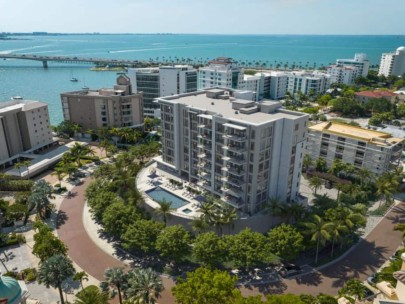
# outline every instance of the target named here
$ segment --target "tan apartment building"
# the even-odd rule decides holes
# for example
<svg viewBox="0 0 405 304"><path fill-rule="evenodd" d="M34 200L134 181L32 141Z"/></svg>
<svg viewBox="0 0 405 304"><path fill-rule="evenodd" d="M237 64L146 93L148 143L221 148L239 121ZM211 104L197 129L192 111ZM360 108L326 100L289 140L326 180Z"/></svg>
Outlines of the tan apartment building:
<svg viewBox="0 0 405 304"><path fill-rule="evenodd" d="M403 148L403 138L396 138L387 133L366 129L359 127L331 122L324 122L315 125L308 128L309 132L308 135L307 152L313 159L322 158L326 160L328 166L331 166L335 159L341 159L343 162L351 164L358 168L366 168L375 174L381 174L398 165L400 160Z"/></svg>
<svg viewBox="0 0 405 304"><path fill-rule="evenodd" d="M29 151L31 152L40 149L53 143L49 120L48 105L39 101L23 100L15 100L6 102L0 102L0 165L12 161L12 158L20 153Z"/></svg>
<svg viewBox="0 0 405 304"><path fill-rule="evenodd" d="M196 92L158 98L156 102L160 105L161 112L162 144L162 156L158 163L158 167L198 185L210 193L222 198L225 202L242 211L252 215L259 212L270 198L278 198L285 201L299 201L299 185L303 156L307 134L308 114L285 110L279 102L266 101L259 103L254 101L235 98L230 90L216 88Z"/></svg>
<svg viewBox="0 0 405 304"><path fill-rule="evenodd" d="M128 77L124 75L120 75L117 79L117 83L112 89L86 90L62 93L61 97L64 119L79 124L85 130L91 129L95 130L104 127L143 127L143 93L138 93L134 94Z"/></svg>

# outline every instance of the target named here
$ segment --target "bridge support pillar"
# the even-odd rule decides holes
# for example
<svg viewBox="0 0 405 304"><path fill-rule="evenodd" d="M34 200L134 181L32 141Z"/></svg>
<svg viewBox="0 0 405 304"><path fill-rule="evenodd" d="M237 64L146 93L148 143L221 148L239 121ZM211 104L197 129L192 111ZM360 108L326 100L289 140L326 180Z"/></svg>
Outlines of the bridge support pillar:
<svg viewBox="0 0 405 304"><path fill-rule="evenodd" d="M48 68L48 62L46 61L42 61L43 66L44 68Z"/></svg>

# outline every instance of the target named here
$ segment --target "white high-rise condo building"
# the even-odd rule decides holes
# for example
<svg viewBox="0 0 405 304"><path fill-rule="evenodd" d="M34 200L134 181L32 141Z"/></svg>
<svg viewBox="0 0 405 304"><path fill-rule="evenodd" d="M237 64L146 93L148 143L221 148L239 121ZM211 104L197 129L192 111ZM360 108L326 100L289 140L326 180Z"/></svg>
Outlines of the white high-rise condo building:
<svg viewBox="0 0 405 304"><path fill-rule="evenodd" d="M387 77L391 75L394 76L402 76L405 72L405 47L403 46L398 48L395 52L387 53L383 53L381 59L379 71L379 75L383 75Z"/></svg>
<svg viewBox="0 0 405 304"><path fill-rule="evenodd" d="M326 160L328 167L330 167L335 159L339 159L346 163L352 164L357 168L365 168L369 170L374 174L381 174L399 165L399 163L402 153L404 139L392 137L390 134L348 125L331 122L324 122L308 128L309 132L308 136L307 153L314 159L322 158Z"/></svg>
<svg viewBox="0 0 405 304"><path fill-rule="evenodd" d="M216 87L223 87L235 89L242 88L244 79L244 69L237 66L236 62L233 59L225 57L219 57L209 62L209 66L199 68L198 73L198 89L202 89Z"/></svg>
<svg viewBox="0 0 405 304"><path fill-rule="evenodd" d="M279 102L264 101L260 103L231 97L232 91L215 88L186 94L163 97L156 100L161 109L162 145L162 157L158 161L158 167L199 185L207 191L222 198L231 205L250 214L260 211L269 198L276 198L287 201L298 200L300 175L307 134L308 114L284 110Z"/></svg>
<svg viewBox="0 0 405 304"><path fill-rule="evenodd" d="M328 74L317 71L308 72L306 71L299 71L293 72L288 73L288 82L287 91L291 94L295 94L300 92L306 95L312 94L321 94L325 93L330 86L331 76Z"/></svg>
<svg viewBox="0 0 405 304"><path fill-rule="evenodd" d="M366 54L362 53L356 53L354 58L352 59L337 59L336 61L336 65L345 67L348 66L356 67L358 69L358 73L357 77L361 76L366 77L368 74L369 69L369 65L370 65L368 60Z"/></svg>
<svg viewBox="0 0 405 304"><path fill-rule="evenodd" d="M197 91L197 70L191 66L183 65L176 65L174 66L165 66L153 68L132 68L128 69L128 76L131 80L132 88L134 92L143 92L144 102L144 115L152 117L160 117L159 107L152 101L158 97Z"/></svg>
<svg viewBox="0 0 405 304"><path fill-rule="evenodd" d="M39 101L21 100L13 100L15 101L0 102L0 165L12 162L13 157L23 152L34 152L42 148L53 144L53 141L50 126L48 110L48 105Z"/></svg>

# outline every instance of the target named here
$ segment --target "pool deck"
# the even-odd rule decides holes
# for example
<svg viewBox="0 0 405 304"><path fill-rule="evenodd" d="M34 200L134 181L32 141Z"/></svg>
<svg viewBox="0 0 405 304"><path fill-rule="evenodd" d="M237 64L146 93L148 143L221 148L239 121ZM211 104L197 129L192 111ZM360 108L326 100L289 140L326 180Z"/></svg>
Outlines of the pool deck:
<svg viewBox="0 0 405 304"><path fill-rule="evenodd" d="M149 196L148 196L146 192L155 188L159 187L175 195L184 200L190 202L172 212L175 215L189 219L198 218L200 214L198 211L200 202L196 200L194 195L187 193L186 188L188 186L193 186L188 183L183 181L183 188L181 189L175 187L170 184L169 179L180 180L179 178L157 168L156 161L147 166L140 171L137 177L137 185L138 189L141 193L144 199L145 203L155 209L161 206ZM188 209L192 211L188 213L182 211ZM151 170L155 170L155 174L151 174Z"/></svg>

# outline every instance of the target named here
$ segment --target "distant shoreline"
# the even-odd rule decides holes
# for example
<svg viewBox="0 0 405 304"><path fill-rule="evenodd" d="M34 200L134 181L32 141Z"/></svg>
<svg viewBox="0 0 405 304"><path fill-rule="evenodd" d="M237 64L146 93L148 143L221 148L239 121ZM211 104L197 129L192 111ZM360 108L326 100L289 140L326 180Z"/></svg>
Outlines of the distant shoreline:
<svg viewBox="0 0 405 304"><path fill-rule="evenodd" d="M378 36L389 36L401 38L405 38L405 33L401 34L253 34L237 34L215 33L102 33L98 32L88 33L62 33L40 32L2 32L0 35L9 36L70 36L68 35L75 36L81 35L79 36L88 35L86 36L102 35L149 35L153 36L166 35L196 35L229 36L341 36L345 37ZM0 39L5 40L14 40L12 39L6 39L0 38Z"/></svg>

